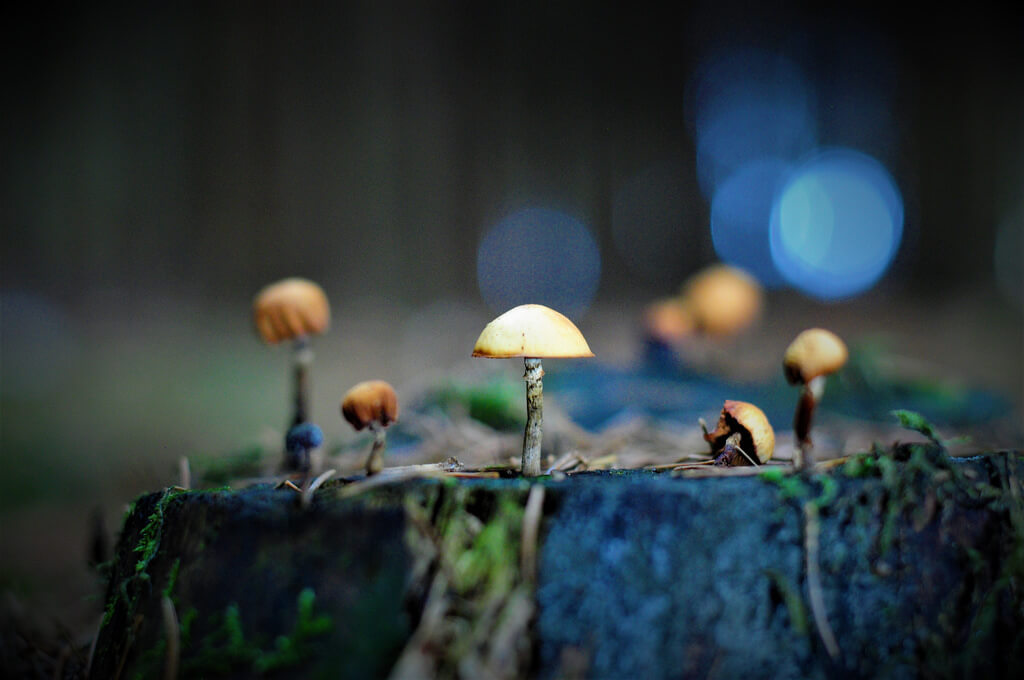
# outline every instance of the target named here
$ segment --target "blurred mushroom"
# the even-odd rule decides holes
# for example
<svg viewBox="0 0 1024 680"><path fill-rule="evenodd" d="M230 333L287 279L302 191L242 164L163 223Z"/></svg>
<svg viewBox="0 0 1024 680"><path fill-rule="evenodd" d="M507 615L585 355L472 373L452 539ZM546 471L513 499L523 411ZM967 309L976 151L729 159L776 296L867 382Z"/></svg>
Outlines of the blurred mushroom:
<svg viewBox="0 0 1024 680"><path fill-rule="evenodd" d="M341 413L357 432L369 427L374 434L374 441L366 465L366 472L368 476L376 474L382 470L383 466L382 454L386 443L386 428L392 423L398 420L399 410L396 393L390 384L381 380L372 380L359 383L351 388L344 396L341 403Z"/></svg>
<svg viewBox="0 0 1024 680"><path fill-rule="evenodd" d="M656 300L651 303L644 309L643 320L645 335L649 340L670 346L674 346L693 333L695 329L695 322L682 299L678 297L669 297Z"/></svg>
<svg viewBox="0 0 1024 680"><path fill-rule="evenodd" d="M321 445L323 441L323 432L317 425L310 423L301 423L290 428L286 436L286 451L287 455L286 468L296 470L306 473L310 468L310 459L309 452Z"/></svg>
<svg viewBox="0 0 1024 680"><path fill-rule="evenodd" d="M509 358L520 357L524 358L527 405L527 420L524 435L522 462L522 475L527 476L541 475L540 463L543 411L542 358L577 358L594 356L579 329L564 315L543 305L527 304L511 309L487 324L474 345L472 356L490 358Z"/></svg>
<svg viewBox="0 0 1024 680"><path fill-rule="evenodd" d="M848 351L844 342L832 332L821 328L811 328L800 333L789 346L784 354L783 367L788 383L802 385L801 392L794 418L794 433L798 444L797 455L794 461L798 469L810 468L813 464L812 443L809 435L814 410L823 395L827 376L840 369L848 359Z"/></svg>
<svg viewBox="0 0 1024 680"><path fill-rule="evenodd" d="M276 344L283 341L293 341L294 416L291 425L297 425L307 420L309 385L309 368L313 360L313 354L309 339L311 335L325 333L330 323L330 307L324 291L316 284L303 278L288 278L264 287L254 298L253 307L254 324L261 337L269 344Z"/></svg>
<svg viewBox="0 0 1024 680"><path fill-rule="evenodd" d="M754 278L742 270L725 264L716 264L703 269L685 282L681 291L682 304L698 332L712 336L726 336L735 334L745 329L755 321L761 312L763 297L761 286Z"/></svg>
<svg viewBox="0 0 1024 680"><path fill-rule="evenodd" d="M762 410L751 403L741 401L725 400L715 431L709 433L703 422L704 438L711 446L715 464L726 466L761 465L771 459L775 446L775 437L773 428Z"/></svg>

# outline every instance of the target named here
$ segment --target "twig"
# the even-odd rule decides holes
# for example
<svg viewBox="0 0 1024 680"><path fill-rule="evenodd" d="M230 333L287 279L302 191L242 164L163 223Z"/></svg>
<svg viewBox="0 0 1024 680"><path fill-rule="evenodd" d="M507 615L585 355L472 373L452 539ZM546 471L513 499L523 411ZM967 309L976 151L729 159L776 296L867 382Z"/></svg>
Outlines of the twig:
<svg viewBox="0 0 1024 680"><path fill-rule="evenodd" d="M759 467L760 465L738 445L735 445L735 449L739 451L754 467Z"/></svg>
<svg viewBox="0 0 1024 680"><path fill-rule="evenodd" d="M833 660L837 660L840 651L833 632L829 624L821 585L818 559L820 526L817 504L811 500L803 504L805 523L805 532L804 541L807 583L810 607L816 627L828 654Z"/></svg>
<svg viewBox="0 0 1024 680"><path fill-rule="evenodd" d="M85 668L85 677L87 678L91 676L91 669L100 631L102 628L105 617L105 614L101 614L98 619L96 628L89 646Z"/></svg>
<svg viewBox="0 0 1024 680"><path fill-rule="evenodd" d="M161 607L166 639L166 651L163 676L164 680L177 680L180 657L180 628L174 605L169 596L163 595L161 602Z"/></svg>
<svg viewBox="0 0 1024 680"><path fill-rule="evenodd" d="M351 483L344 487L338 495L342 498L349 498L374 488L400 483L411 480L431 478L441 478L447 474L435 466L433 469L420 469L398 473L393 473L386 469L379 474L361 481Z"/></svg>
<svg viewBox="0 0 1024 680"><path fill-rule="evenodd" d="M185 490L191 490L191 477L190 466L188 458L183 455L179 460L179 486Z"/></svg>
<svg viewBox="0 0 1024 680"><path fill-rule="evenodd" d="M537 546L540 522L542 513L545 490L542 484L534 484L530 489L523 517L521 540L521 569L524 579L532 582L536 580L537 560Z"/></svg>
<svg viewBox="0 0 1024 680"><path fill-rule="evenodd" d="M316 477L301 493L301 504L303 508L309 507L312 501L313 494L319 487L337 472L333 469L329 469Z"/></svg>

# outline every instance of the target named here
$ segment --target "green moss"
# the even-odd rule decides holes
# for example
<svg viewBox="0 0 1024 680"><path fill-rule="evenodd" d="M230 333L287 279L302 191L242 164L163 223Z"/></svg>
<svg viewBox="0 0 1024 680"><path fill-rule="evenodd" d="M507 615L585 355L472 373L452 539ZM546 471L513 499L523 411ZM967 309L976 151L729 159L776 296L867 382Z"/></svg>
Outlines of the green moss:
<svg viewBox="0 0 1024 680"><path fill-rule="evenodd" d="M168 598L172 597L178 574L180 567L181 559L179 556L173 563L168 575L167 582L163 590L163 595Z"/></svg>
<svg viewBox="0 0 1024 680"><path fill-rule="evenodd" d="M297 596L295 622L290 631L275 638L271 645L258 636L247 636L243 627L241 613L237 604L229 604L216 618L217 622L210 634L192 644L192 630L199 613L192 607L180 618L179 627L181 650L181 672L184 677L206 677L244 672L256 675L299 666L314 656L313 642L330 632L334 625L330 617L315 612L315 592L310 588L305 588ZM166 653L166 637L162 634L158 641L138 658L134 678L157 677Z"/></svg>
<svg viewBox="0 0 1024 680"><path fill-rule="evenodd" d="M797 587L779 571L774 569L765 569L764 573L771 581L780 596L789 616L791 626L795 632L801 635L807 635L809 631L807 611L800 593Z"/></svg>

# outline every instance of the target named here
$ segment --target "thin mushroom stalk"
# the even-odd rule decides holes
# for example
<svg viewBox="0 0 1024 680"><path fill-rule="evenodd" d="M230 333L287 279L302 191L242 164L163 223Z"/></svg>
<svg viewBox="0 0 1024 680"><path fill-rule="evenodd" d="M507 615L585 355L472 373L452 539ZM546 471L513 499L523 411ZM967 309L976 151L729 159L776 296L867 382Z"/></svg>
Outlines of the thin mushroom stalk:
<svg viewBox="0 0 1024 680"><path fill-rule="evenodd" d="M308 409L310 389L310 368L313 364L314 354L308 336L303 336L294 340L293 351L293 398L294 410L291 426L298 425L308 421Z"/></svg>
<svg viewBox="0 0 1024 680"><path fill-rule="evenodd" d="M525 429L522 456L522 472L524 476L541 476L541 456L543 409L543 390L542 379L544 374L541 360L537 358L524 358L525 371L527 419Z"/></svg>
<svg viewBox="0 0 1024 680"><path fill-rule="evenodd" d="M816 406L823 396L825 384L825 376L818 376L810 381L801 389L800 396L794 418L794 432L798 445L797 452L799 458L795 461L797 469L808 469L814 466L813 442L810 437L811 424Z"/></svg>
<svg viewBox="0 0 1024 680"><path fill-rule="evenodd" d="M370 424L369 428L374 435L374 440L366 464L366 473L368 477L379 473L383 470L383 454L386 444L386 430L377 422Z"/></svg>

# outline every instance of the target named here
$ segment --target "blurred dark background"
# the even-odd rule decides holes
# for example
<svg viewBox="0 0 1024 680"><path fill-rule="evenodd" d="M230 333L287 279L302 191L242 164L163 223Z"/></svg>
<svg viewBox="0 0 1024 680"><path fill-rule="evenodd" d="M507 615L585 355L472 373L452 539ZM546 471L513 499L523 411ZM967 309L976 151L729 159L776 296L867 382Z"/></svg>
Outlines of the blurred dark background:
<svg viewBox="0 0 1024 680"><path fill-rule="evenodd" d="M253 293L274 279L299 274L321 282L333 304L331 336L319 340L314 414L331 438L351 437L336 414L338 396L355 381L378 376L406 387L462 365L478 332L507 300L485 294L501 276L477 271L486 234L507 216L535 206L572 216L597 252L572 313L601 359L627 362L635 350L639 310L648 300L675 292L687 275L722 256L712 239L710 191L699 154L701 80L713 56L745 49L786 59L805 83L815 145L853 148L883 165L900 191L902 235L884 272L840 299L823 299L806 286L771 286L768 311L753 337L771 371L791 334L808 323L827 324L851 336L880 333L940 374L1004 394L1019 408L1024 393L1021 260L1024 223L1024 23L1019 6L990 3L895 12L889 4L748 3L624 4L577 2L474 3L211 3L151 7L141 4L32 7L10 27L4 62L0 387L4 544L25 546L0 569L0 587L54 605L60 598L32 580L62 575L58 566L38 569L54 540L38 528L56 526L77 546L87 508L98 507L116 527L121 505L143 491L173 482L177 456L228 450L272 433L284 423L287 353L261 346L250 329L249 306ZM573 260L577 247L548 247L551 265Z"/></svg>

